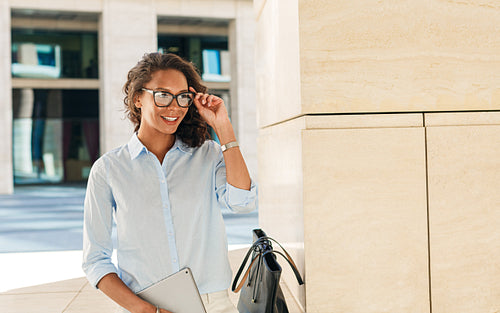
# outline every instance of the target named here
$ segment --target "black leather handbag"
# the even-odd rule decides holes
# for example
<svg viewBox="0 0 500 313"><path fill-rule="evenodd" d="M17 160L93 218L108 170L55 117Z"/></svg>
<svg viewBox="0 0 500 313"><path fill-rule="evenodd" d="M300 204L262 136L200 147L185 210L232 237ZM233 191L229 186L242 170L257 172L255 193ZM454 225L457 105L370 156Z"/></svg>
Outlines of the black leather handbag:
<svg viewBox="0 0 500 313"><path fill-rule="evenodd" d="M277 260L277 256L282 256L291 267L296 277L299 284L302 285L303 281L293 260L283 247L275 240L267 236L263 230L254 228L253 233L254 243L247 253L236 275L232 285L232 291L236 293L241 290L237 308L240 313L289 313L284 296L279 284L282 269ZM250 255L252 255L250 264L247 269L239 285L237 283L249 259ZM274 250L272 244L274 242L282 249L284 253Z"/></svg>

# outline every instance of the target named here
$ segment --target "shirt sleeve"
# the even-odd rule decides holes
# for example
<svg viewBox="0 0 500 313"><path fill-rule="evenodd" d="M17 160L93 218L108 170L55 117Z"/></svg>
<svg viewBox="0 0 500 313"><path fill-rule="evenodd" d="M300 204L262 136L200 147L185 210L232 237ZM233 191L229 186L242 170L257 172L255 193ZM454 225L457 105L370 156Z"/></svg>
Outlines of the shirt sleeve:
<svg viewBox="0 0 500 313"><path fill-rule="evenodd" d="M112 237L113 211L115 205L109 183L106 178L106 172L104 160L102 158L96 161L91 170L88 182L84 206L83 252L83 260L82 267L91 285L97 288L97 284L106 274L118 272L111 260L113 249Z"/></svg>
<svg viewBox="0 0 500 313"><path fill-rule="evenodd" d="M227 182L225 162L221 151L219 149L219 158L216 167L216 191L219 203L223 207L225 207L236 213L249 213L253 211L257 208L257 185L252 179L250 190L241 189L233 186Z"/></svg>

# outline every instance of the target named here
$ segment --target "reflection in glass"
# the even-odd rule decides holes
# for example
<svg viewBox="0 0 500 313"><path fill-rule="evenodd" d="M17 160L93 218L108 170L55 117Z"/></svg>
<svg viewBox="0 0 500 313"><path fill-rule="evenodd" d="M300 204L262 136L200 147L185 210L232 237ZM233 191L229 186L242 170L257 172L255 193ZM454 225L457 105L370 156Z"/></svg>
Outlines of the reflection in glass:
<svg viewBox="0 0 500 313"><path fill-rule="evenodd" d="M12 29L12 77L29 78L98 78L98 55L97 32L91 32L53 31L34 29Z"/></svg>
<svg viewBox="0 0 500 313"><path fill-rule="evenodd" d="M15 77L40 78L59 78L61 74L61 60L60 45L43 45L30 43L12 44L12 75Z"/></svg>
<svg viewBox="0 0 500 313"><path fill-rule="evenodd" d="M83 181L87 178L92 164L97 158L99 154L98 101L98 90L84 90L34 89L13 89L13 146L14 168L14 180L15 184L38 183L53 183L77 181Z"/></svg>
<svg viewBox="0 0 500 313"><path fill-rule="evenodd" d="M166 53L174 53L194 63L201 72L203 81L220 82L229 82L231 78L230 75L230 55L228 49L228 36L218 36L172 35L158 35L158 42L159 52Z"/></svg>

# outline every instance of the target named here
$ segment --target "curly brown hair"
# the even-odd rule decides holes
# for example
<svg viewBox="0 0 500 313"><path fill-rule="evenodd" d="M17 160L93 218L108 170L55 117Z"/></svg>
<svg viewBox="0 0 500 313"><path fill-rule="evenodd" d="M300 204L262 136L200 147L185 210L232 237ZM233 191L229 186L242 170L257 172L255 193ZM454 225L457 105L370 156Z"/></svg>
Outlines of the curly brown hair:
<svg viewBox="0 0 500 313"><path fill-rule="evenodd" d="M143 92L142 89L152 78L152 74L159 70L175 69L183 73L186 78L188 85L192 87L198 92L207 93L207 87L202 84L200 76L195 66L191 63L174 54L164 54L155 52L153 53L146 53L140 61L128 72L127 81L123 88L125 95L124 99L125 111L129 119L135 126L135 131L138 131L141 121L141 110L135 106L134 102L138 96ZM194 103L189 108L187 113L177 129L176 134L186 144L192 147L200 147L210 136L207 124L200 115Z"/></svg>

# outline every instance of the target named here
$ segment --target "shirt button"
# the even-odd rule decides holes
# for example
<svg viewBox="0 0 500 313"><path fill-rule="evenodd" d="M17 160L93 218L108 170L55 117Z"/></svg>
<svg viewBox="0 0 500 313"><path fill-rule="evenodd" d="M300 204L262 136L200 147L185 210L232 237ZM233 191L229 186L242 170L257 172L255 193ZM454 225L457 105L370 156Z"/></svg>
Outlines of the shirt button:
<svg viewBox="0 0 500 313"><path fill-rule="evenodd" d="M171 260L174 262L172 263L177 263L177 260L175 259Z"/></svg>
<svg viewBox="0 0 500 313"><path fill-rule="evenodd" d="M162 180L161 183L165 183L165 180Z"/></svg>

